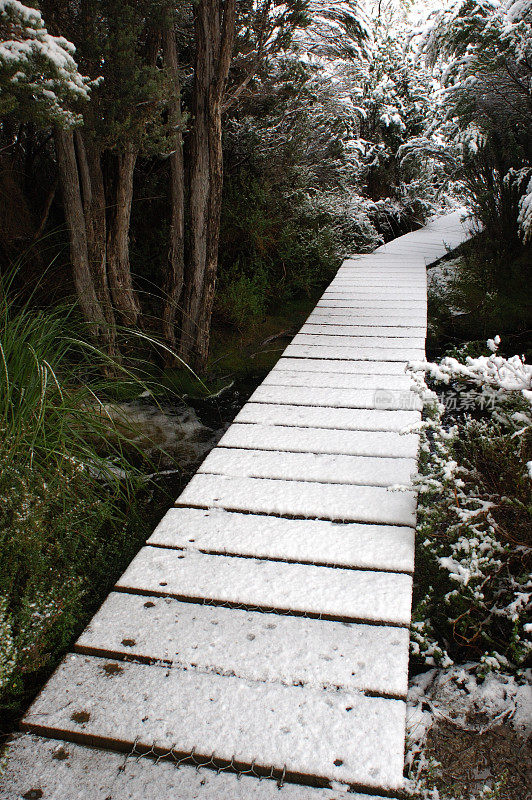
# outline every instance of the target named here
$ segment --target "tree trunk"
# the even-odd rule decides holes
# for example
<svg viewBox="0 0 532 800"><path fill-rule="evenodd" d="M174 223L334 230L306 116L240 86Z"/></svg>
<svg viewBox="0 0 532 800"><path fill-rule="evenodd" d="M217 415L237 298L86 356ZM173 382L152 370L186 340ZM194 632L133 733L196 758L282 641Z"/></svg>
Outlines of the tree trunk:
<svg viewBox="0 0 532 800"><path fill-rule="evenodd" d="M114 333L116 329L116 321L112 305L107 275L106 228L106 204L100 151L90 137L85 140L80 131L74 133L81 183L89 262L95 285L96 294L104 312L108 324Z"/></svg>
<svg viewBox="0 0 532 800"><path fill-rule="evenodd" d="M190 225L191 238L190 271L182 330L181 355L200 370L205 368L208 356L210 327L216 280L223 176L222 141L222 98L230 66L235 32L235 0L200 0L195 7L195 27L196 47L194 93L194 120L191 145L192 168L191 172Z"/></svg>
<svg viewBox="0 0 532 800"><path fill-rule="evenodd" d="M108 353L113 349L114 331L109 328L105 314L97 294L89 261L88 248L85 220L74 142L73 132L56 128L54 135L59 172L63 198L64 211L70 239L70 251L74 282L80 306L84 317L89 325L93 337L99 344L103 345Z"/></svg>
<svg viewBox="0 0 532 800"><path fill-rule="evenodd" d="M170 127L176 131L176 140L174 150L170 157L170 194L171 206L170 237L168 255L167 271L164 288L163 317L163 335L168 346L175 352L177 346L176 327L184 283L184 237L185 225L184 221L185 191L182 130L181 93L178 58L173 20L169 13L163 33L163 51L165 63L173 85L172 96L168 107ZM165 353L165 362L168 367L175 362L175 357L170 353Z"/></svg>
<svg viewBox="0 0 532 800"><path fill-rule="evenodd" d="M130 326L136 325L139 321L141 310L139 301L133 286L129 258L129 232L133 191L133 180L135 164L137 159L138 149L131 144L117 155L117 167L115 193L111 220L107 236L107 272L111 294L115 308L123 324Z"/></svg>

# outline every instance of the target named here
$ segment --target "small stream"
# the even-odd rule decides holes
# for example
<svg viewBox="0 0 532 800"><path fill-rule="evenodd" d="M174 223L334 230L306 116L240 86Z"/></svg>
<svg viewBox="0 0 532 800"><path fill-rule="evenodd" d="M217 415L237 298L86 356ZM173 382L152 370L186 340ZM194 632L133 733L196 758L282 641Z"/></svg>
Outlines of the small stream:
<svg viewBox="0 0 532 800"><path fill-rule="evenodd" d="M173 402L167 400L159 402L147 395L130 402L108 405L106 411L118 426L124 430L136 450L133 454L133 462L141 462L143 470L152 473L161 489L165 489L175 498L190 479L211 449L216 445L242 407L264 378L263 373L252 377L228 379L227 386L215 395L202 398L184 396Z"/></svg>

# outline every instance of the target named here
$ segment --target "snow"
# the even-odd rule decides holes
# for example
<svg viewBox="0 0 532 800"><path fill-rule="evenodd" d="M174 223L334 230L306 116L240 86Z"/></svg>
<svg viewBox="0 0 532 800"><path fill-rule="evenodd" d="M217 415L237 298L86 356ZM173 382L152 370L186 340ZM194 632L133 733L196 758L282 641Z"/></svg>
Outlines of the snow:
<svg viewBox="0 0 532 800"><path fill-rule="evenodd" d="M235 604L249 608L259 608L326 616L345 621L366 621L405 626L409 624L412 580L407 574L347 569L207 554L190 550L181 551L145 545L116 584L120 589L192 600L196 599Z"/></svg>
<svg viewBox="0 0 532 800"><path fill-rule="evenodd" d="M415 526L415 494L408 492L393 492L385 488L251 478L236 478L225 476L196 474L179 497L178 504L204 508L219 507L229 510L336 520Z"/></svg>
<svg viewBox="0 0 532 800"><path fill-rule="evenodd" d="M44 800L87 800L87 786L90 786L90 800L161 800L166 797L175 800L279 800L371 800L384 800L372 796L320 789L285 783L280 790L276 780L258 780L252 776L223 772L219 774L212 769L181 765L178 770L172 761L155 761L148 758L125 757L123 753L116 753L26 734L17 737L9 746L9 756L5 772L0 777L0 800L12 800L16 797L31 797L29 792L39 790Z"/></svg>
<svg viewBox="0 0 532 800"><path fill-rule="evenodd" d="M409 348L397 349L386 347L365 348L360 346L344 347L337 346L292 344L287 347L284 354L286 357L301 358L321 358L342 360L351 357L355 360L383 360L405 362L422 359L424 354L424 348Z"/></svg>
<svg viewBox="0 0 532 800"><path fill-rule="evenodd" d="M337 360L331 361L326 359L310 358L303 360L290 358L284 355L278 362L275 369L281 369L305 372L319 372L339 374L368 375L406 375L406 367L401 363L390 361L384 361L374 362L358 360Z"/></svg>
<svg viewBox="0 0 532 800"><path fill-rule="evenodd" d="M391 300L382 299L380 295L373 297L361 297L357 300L341 299L329 299L326 297L319 301L316 308L355 308L358 304L366 309L399 309L407 312L411 309L419 310L423 310L426 304L426 300L410 300L406 302L402 300Z"/></svg>
<svg viewBox="0 0 532 800"><path fill-rule="evenodd" d="M122 577L76 646L78 653L67 657L22 723L37 732L127 751L134 746L218 759L236 769L286 770L288 781L328 780L335 790L290 786L279 790L274 782L183 767L170 773L166 764L126 759L125 769L117 771L115 755L70 745L67 762L53 759L52 745L32 736L21 739L14 759L21 765L13 784L25 793L32 790L34 754L46 752L53 767L42 769L36 777L57 800L84 796L94 774L94 798L216 797L222 800L268 800L272 796L296 800L343 798L348 784L388 793L402 789L405 704L406 683L416 514L416 492L392 490L387 484L410 484L420 437L400 430L420 420L419 404L406 371L406 361L424 361L426 263L446 253L442 240L461 242L466 236L458 213L364 256L347 260L297 338L214 449ZM76 712L86 712L86 722L76 721Z"/></svg>
<svg viewBox="0 0 532 800"><path fill-rule="evenodd" d="M426 309L418 309L420 310L399 308L393 309L380 309L370 308L365 305L361 305L355 308L336 308L316 306L315 310L309 316L308 321L315 317L334 319L335 317L341 318L342 322L355 323L358 321L365 325L380 325L387 324L395 326L395 325L406 324L410 327L413 325L425 325L426 321Z"/></svg>
<svg viewBox="0 0 532 800"><path fill-rule="evenodd" d="M253 423L267 425L334 430L375 431L391 431L400 432L411 425L419 422L421 418L420 412L414 411L392 411L369 409L334 409L319 407L253 403L249 402L245 405L237 416L235 422L249 424Z"/></svg>
<svg viewBox="0 0 532 800"><path fill-rule="evenodd" d="M408 392L413 385L413 381L409 375L396 375L392 376L374 375L337 374L328 372L307 372L277 368L270 372L263 382L262 386L294 386L314 388L348 389L356 391L381 390L396 392Z"/></svg>
<svg viewBox="0 0 532 800"><path fill-rule="evenodd" d="M424 293L426 278L423 270L423 277L418 279L411 278L407 284L402 285L396 281L392 283L382 283L376 287L370 285L366 276L354 275L349 281L344 278L335 278L323 293L322 297L331 297L337 293L344 295L352 295L356 297L366 297L382 299L393 299L395 296L424 301L425 297Z"/></svg>
<svg viewBox="0 0 532 800"><path fill-rule="evenodd" d="M518 222L524 242L526 242L532 239L532 177L531 177L526 190L519 202L519 213Z"/></svg>
<svg viewBox="0 0 532 800"><path fill-rule="evenodd" d="M0 44L0 67L5 74L8 90L16 97L23 91L39 107L47 113L49 119L72 125L80 118L63 107L66 99L89 100L89 80L80 75L73 57L75 46L63 37L51 36L46 30L40 11L24 5L16 0L0 0L0 17L4 31L4 39Z"/></svg>
<svg viewBox="0 0 532 800"><path fill-rule="evenodd" d="M285 452L342 454L347 455L416 459L418 442L418 434L401 434L391 431L370 431L299 428L292 426L271 426L259 424L242 424L234 423L223 436L220 442L221 447L239 447L249 449L268 450L280 453Z"/></svg>
<svg viewBox="0 0 532 800"><path fill-rule="evenodd" d="M402 327L394 326L343 325L335 322L328 321L328 324L307 322L300 328L300 333L317 334L331 334L338 336L369 337L367 338L382 337L393 338L398 337L401 341L405 341L405 337L409 337L418 338L424 341L425 337L425 330L423 326Z"/></svg>
<svg viewBox="0 0 532 800"><path fill-rule="evenodd" d="M155 597L146 605L146 596L112 592L75 646L79 653L104 656L129 656L141 660L160 661L185 669L239 677L251 681L310 686L316 689L341 687L350 691L368 691L388 696L405 697L407 688L408 656L408 630L403 628L336 622L181 602L172 598Z"/></svg>
<svg viewBox="0 0 532 800"><path fill-rule="evenodd" d="M355 306L363 304L373 305L390 304L399 305L399 301L403 301L400 305L408 308L418 304L424 307L425 303L426 293L426 288L416 290L408 289L403 291L382 287L369 290L354 288L349 289L344 287L332 288L322 295L320 299L320 305L330 305L329 301L343 301L347 302L349 306Z"/></svg>
<svg viewBox="0 0 532 800"><path fill-rule="evenodd" d="M410 313L400 316L396 314L381 314L359 310L351 315L347 310L323 309L313 311L309 316L305 324L336 325L362 326L366 327L370 326L376 328L382 327L399 328L421 328L425 331L426 325L426 314Z"/></svg>
<svg viewBox="0 0 532 800"><path fill-rule="evenodd" d="M410 765L422 749L430 728L440 720L450 720L459 727L480 732L506 720L526 738L532 730L532 686L528 683L519 683L511 676L491 672L482 680L475 675L477 664L467 664L449 669L434 669L413 678L408 692L407 729L409 748L406 765ZM474 719L482 721L475 725Z"/></svg>
<svg viewBox="0 0 532 800"><path fill-rule="evenodd" d="M414 410L419 410L422 404L420 398L407 389L401 389L397 391L383 390L379 387L374 389L341 389L276 385L260 385L250 398L250 402L316 406L321 406L331 408L380 408Z"/></svg>
<svg viewBox="0 0 532 800"><path fill-rule="evenodd" d="M219 446L209 454L199 469L198 473L227 475L237 477L269 478L326 483L380 486L390 486L398 484L409 484L412 478L417 472L416 459L362 457L358 456L318 454L310 452L283 452L281 458L278 453L265 450L239 449L231 449Z"/></svg>
<svg viewBox="0 0 532 800"><path fill-rule="evenodd" d="M48 732L65 731L91 744L92 737L148 747L154 743L164 751L171 749L178 753L188 753L243 765L272 766L282 771L372 787L400 788L402 781L405 705L403 701L369 697L349 691L330 692L298 687L259 683L231 677L75 655L67 656L48 684L47 692L35 701L24 721L24 727ZM83 711L91 716L85 723L75 722L71 716ZM106 664L121 669L109 677Z"/></svg>
<svg viewBox="0 0 532 800"><path fill-rule="evenodd" d="M174 508L169 510L148 541L152 545L181 549L195 549L205 552L256 557L316 564L412 573L414 562L414 532L411 528L386 525L370 525L355 523L337 523L321 520L288 519L269 516L240 514L219 509Z"/></svg>
<svg viewBox="0 0 532 800"><path fill-rule="evenodd" d="M417 348L423 351L425 343L425 337L408 337L364 336L359 337L350 332L341 335L337 335L334 330L324 333L314 334L303 330L293 338L292 344L310 345L341 346L360 349L379 349L383 348L390 349L400 349Z"/></svg>

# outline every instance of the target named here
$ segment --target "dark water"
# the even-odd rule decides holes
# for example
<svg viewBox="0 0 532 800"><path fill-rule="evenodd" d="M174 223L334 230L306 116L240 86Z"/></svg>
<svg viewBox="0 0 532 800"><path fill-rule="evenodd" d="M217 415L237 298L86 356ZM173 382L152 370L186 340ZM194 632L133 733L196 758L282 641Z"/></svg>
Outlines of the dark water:
<svg viewBox="0 0 532 800"><path fill-rule="evenodd" d="M201 398L185 396L174 401L157 403L147 397L119 406L120 413L124 413L130 427L135 433L135 444L145 455L149 466L143 465L143 471L152 475L153 487L152 501L146 509L146 517L151 528L155 527L165 513L172 505L210 451L218 442L243 406L264 378L264 373L228 380L227 387L215 395Z"/></svg>

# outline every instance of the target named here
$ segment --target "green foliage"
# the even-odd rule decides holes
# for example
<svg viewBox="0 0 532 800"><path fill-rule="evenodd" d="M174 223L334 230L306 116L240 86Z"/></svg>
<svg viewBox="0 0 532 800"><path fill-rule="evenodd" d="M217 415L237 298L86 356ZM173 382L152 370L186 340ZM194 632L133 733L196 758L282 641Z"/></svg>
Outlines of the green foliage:
<svg viewBox="0 0 532 800"><path fill-rule="evenodd" d="M451 357L429 367L429 371L439 382L436 387L447 392L447 408L431 399L422 437L419 487L420 495L417 535L417 569L422 578L423 591L416 596L412 628L412 651L416 661L447 666L454 662L477 661L482 672L494 669L520 670L527 666L532 649L528 620L530 609L527 590L532 564L532 492L528 465L532 458L532 449L530 405L522 395L530 381L530 369L516 357L508 360L493 354L488 358L457 360ZM457 401L466 399L468 411L453 411L450 399L454 390Z"/></svg>
<svg viewBox="0 0 532 800"><path fill-rule="evenodd" d="M110 361L79 335L79 324L71 308L46 311L33 310L27 305L18 306L7 285L0 294L0 553L0 641L0 706L16 710L31 693L36 681L48 672L133 555L146 534L139 512L145 497L139 472L126 455L127 436L119 419L113 422L105 412L104 400L113 384L98 377ZM125 393L136 380L117 364L116 368L122 376L112 379Z"/></svg>
<svg viewBox="0 0 532 800"><path fill-rule="evenodd" d="M532 113L530 101L532 86L532 16L529 4L516 1L506 3L490 0L456 0L439 13L422 46L430 64L438 66L444 86L448 120L453 120L454 128L453 139L462 149L459 177L477 218L487 234L497 245L499 252L512 252L520 238L527 235L528 224L520 200L526 193L532 171ZM521 209L524 217L519 219Z"/></svg>
<svg viewBox="0 0 532 800"><path fill-rule="evenodd" d="M315 296L331 278L348 240L341 230L338 217L331 209L324 208L318 197L314 201L302 190L289 192L286 186L280 186L267 174L257 176L248 171L241 171L237 178L228 177L226 182L222 220L220 255L220 275L217 304L220 312L238 327L257 319L273 304L296 298Z"/></svg>
<svg viewBox="0 0 532 800"><path fill-rule="evenodd" d="M9 114L22 121L30 120L42 124L55 123L64 126L71 126L81 121L80 115L73 112L71 107L89 99L90 80L80 74L74 59L75 47L64 38L51 36L47 30L39 10L22 4L16 0L4 0L0 5L0 117Z"/></svg>
<svg viewBox="0 0 532 800"><path fill-rule="evenodd" d="M231 324L240 329L247 327L264 316L266 300L266 282L263 275L257 274L249 275L244 272L236 265L225 277L225 284L219 292L217 300L218 310Z"/></svg>
<svg viewBox="0 0 532 800"><path fill-rule="evenodd" d="M438 275L433 278L429 270L429 347L441 351L441 345L451 341L470 341L477 337L485 338L495 330L517 351L528 354L532 344L529 334L532 324L532 314L526 292L522 291L532 278L532 248L518 244L513 252L507 253L504 241L501 253L500 242L493 242L487 234L481 233L461 248L460 255L447 264L444 260L437 268Z"/></svg>

